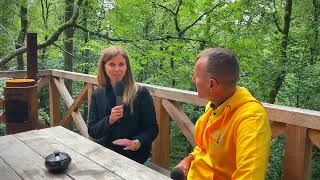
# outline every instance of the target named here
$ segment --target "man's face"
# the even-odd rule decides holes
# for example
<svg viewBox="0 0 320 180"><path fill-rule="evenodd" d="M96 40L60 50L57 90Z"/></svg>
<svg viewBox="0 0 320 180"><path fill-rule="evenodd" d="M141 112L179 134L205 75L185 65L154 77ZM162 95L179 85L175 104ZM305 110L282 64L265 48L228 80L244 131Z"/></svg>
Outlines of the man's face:
<svg viewBox="0 0 320 180"><path fill-rule="evenodd" d="M208 99L209 93L209 88L210 86L208 77L206 75L206 69L207 57L200 57L196 63L194 68L194 72L192 80L192 83L196 85L197 90L198 94L198 97L204 99Z"/></svg>

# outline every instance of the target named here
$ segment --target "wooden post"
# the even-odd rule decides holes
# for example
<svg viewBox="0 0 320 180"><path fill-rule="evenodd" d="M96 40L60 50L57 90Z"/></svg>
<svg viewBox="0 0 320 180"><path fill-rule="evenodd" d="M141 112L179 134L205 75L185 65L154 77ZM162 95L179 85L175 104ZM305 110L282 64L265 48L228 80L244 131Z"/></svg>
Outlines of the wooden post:
<svg viewBox="0 0 320 180"><path fill-rule="evenodd" d="M61 118L60 109L60 95L58 90L55 84L53 78L55 77L51 77L50 79L49 86L49 99L50 117L50 125L51 127L55 126L60 125Z"/></svg>
<svg viewBox="0 0 320 180"><path fill-rule="evenodd" d="M88 84L88 88L87 103L87 123L88 125L89 117L90 109L91 101L91 97L92 93L94 90L93 84L89 83Z"/></svg>
<svg viewBox="0 0 320 180"><path fill-rule="evenodd" d="M294 180L292 179L306 180L310 178L311 168L312 146L312 144L309 139L307 133L307 128L291 125L287 125L286 131L285 148L284 164L283 171L283 179L286 180Z"/></svg>
<svg viewBox="0 0 320 180"><path fill-rule="evenodd" d="M157 97L154 97L154 101L156 113L157 120L159 127L159 134L155 141L154 142L152 148L152 162L166 169L169 169L169 116L165 109L162 105L162 99Z"/></svg>
<svg viewBox="0 0 320 180"><path fill-rule="evenodd" d="M37 60L37 34L35 33L27 33L27 78L30 79L34 79L36 82L37 80L38 67Z"/></svg>

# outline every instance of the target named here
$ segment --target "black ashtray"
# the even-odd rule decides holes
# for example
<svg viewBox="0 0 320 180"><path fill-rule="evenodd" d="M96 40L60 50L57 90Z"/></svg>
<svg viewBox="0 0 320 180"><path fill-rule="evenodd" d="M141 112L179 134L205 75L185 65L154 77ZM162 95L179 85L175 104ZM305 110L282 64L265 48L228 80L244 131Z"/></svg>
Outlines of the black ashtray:
<svg viewBox="0 0 320 180"><path fill-rule="evenodd" d="M45 159L45 165L48 170L53 173L60 173L67 169L71 161L71 157L66 153L57 151L52 154L48 155Z"/></svg>

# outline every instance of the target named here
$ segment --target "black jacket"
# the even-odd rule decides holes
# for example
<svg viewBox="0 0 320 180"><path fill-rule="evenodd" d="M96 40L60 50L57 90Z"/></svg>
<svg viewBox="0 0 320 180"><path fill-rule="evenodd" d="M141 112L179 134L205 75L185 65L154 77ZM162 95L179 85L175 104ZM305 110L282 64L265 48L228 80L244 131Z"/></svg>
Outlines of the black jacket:
<svg viewBox="0 0 320 180"><path fill-rule="evenodd" d="M96 142L129 158L141 163L145 162L149 156L153 140L155 139L158 133L158 128L153 100L147 88L141 86L138 91L133 104L133 111L131 114L128 106L124 106L124 113L123 117L110 127L108 120L112 109L116 104L116 98L111 86L106 87L98 87L93 93L92 92L88 126L88 132L91 137L96 139ZM141 146L138 151L124 150L122 147L112 144L112 141L122 138L126 138L132 140L137 139L141 142Z"/></svg>

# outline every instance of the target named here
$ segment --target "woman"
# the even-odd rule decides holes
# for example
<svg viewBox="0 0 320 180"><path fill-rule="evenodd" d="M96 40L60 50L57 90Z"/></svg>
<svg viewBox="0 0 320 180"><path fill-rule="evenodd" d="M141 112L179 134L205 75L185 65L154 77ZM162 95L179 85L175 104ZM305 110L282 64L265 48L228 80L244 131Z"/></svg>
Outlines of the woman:
<svg viewBox="0 0 320 180"><path fill-rule="evenodd" d="M127 157L140 163L144 163L149 158L152 143L158 133L158 126L156 120L155 110L152 99L147 88L138 85L133 78L128 57L122 48L113 46L113 47L106 48L100 57L98 65L98 72L97 79L100 86L92 93L89 118L88 129L89 135L97 140L96 142ZM123 104L116 106L116 97L114 91L115 85L118 80L122 80L124 84L123 100Z"/></svg>

